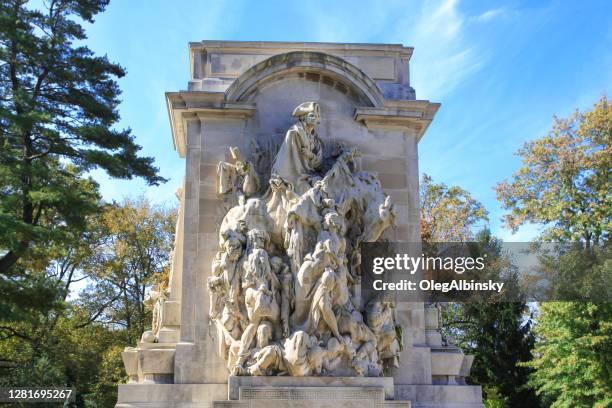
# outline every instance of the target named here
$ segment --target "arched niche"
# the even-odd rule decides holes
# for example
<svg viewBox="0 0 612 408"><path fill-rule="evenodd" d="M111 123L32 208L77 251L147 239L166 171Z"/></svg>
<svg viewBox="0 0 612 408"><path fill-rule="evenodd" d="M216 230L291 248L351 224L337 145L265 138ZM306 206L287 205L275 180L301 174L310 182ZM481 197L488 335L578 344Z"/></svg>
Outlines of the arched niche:
<svg viewBox="0 0 612 408"><path fill-rule="evenodd" d="M373 80L357 67L341 58L328 54L318 52L298 51L276 55L258 63L247 70L238 78L233 83L226 91L226 100L238 102L248 100L250 95L267 82L273 81L278 77L284 77L295 73L318 74L332 81L340 83L347 87L348 91L356 94L359 99L363 100L365 106L380 107L384 105L384 96Z"/></svg>
<svg viewBox="0 0 612 408"><path fill-rule="evenodd" d="M268 169L262 167L270 164L283 140L286 131L296 121L291 115L294 108L304 101L315 101L320 103L322 119L317 129L326 146L326 155L332 154L338 145L358 146L367 140L368 130L363 124L354 120L355 109L359 107L377 107L382 106L384 99L376 84L365 74L353 65L337 57L322 53L306 52L292 52L272 57L252 67L239 77L226 92L226 101L231 102L252 104L256 106L255 113L246 121L244 141L249 145L244 147L253 156L263 155L259 168L265 174ZM254 152L258 147L259 153Z"/></svg>

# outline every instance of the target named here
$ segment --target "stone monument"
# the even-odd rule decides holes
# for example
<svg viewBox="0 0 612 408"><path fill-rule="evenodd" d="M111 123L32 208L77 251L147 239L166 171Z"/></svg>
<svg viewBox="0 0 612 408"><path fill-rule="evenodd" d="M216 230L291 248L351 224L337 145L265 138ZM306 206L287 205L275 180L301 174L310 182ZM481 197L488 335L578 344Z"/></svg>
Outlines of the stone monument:
<svg viewBox="0 0 612 408"><path fill-rule="evenodd" d="M417 99L409 81L409 62L413 49L399 45L204 41L190 44L191 79L187 91L166 93L166 97L175 148L186 161L185 182L177 193L180 203L171 273L167 287L152 291L146 301L153 309L152 330L145 332L136 348L127 347L122 356L130 383L120 386L117 407L373 407L483 407L480 387L465 385L473 358L441 340L437 309L428 305L361 296L361 243L379 241L420 242L418 187L418 143L440 105Z"/></svg>

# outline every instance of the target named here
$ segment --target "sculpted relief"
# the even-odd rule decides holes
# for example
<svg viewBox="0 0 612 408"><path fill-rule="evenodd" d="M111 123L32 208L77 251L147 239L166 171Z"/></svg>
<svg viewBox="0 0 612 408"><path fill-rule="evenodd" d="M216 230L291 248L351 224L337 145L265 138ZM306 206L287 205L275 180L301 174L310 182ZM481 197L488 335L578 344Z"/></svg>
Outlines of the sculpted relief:
<svg viewBox="0 0 612 408"><path fill-rule="evenodd" d="M210 303L210 320L215 331L219 354L227 363L228 370L234 375L345 376L379 376L388 366L397 366L400 347L394 316L394 302L383 299L360 299L360 243L377 241L394 222L395 215L390 198L384 191L376 175L360 170L360 152L355 148L341 148L335 157L323 158L323 143L315 130L322 116L317 102L304 102L292 112L297 121L287 131L283 142L272 163L268 186L263 189L253 165L242 159L237 149L231 149L233 163L220 162L218 166L218 193L236 203L225 215L219 233L219 249L212 263L212 275L208 280Z"/></svg>

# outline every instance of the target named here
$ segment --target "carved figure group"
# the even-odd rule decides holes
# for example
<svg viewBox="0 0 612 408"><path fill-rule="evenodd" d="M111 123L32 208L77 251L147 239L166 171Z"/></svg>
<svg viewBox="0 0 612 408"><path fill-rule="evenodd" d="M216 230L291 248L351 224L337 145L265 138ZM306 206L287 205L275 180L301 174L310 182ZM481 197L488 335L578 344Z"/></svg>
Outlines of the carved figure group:
<svg viewBox="0 0 612 408"><path fill-rule="evenodd" d="M357 160L360 155L356 148L344 149L327 172L322 172L323 144L314 127L320 121L320 108L317 102L305 102L292 112L297 121L288 131L272 165L268 190L260 192L257 174L250 162L242 161L236 149L231 150L236 163L220 163L218 168L219 194L236 194L238 203L227 212L220 228L219 249L212 263L212 273L208 280L210 320L217 334L218 352L234 375L286 375L379 376L386 367L397 364L400 346L391 302L371 298L364 303L359 297L360 268L358 255L361 243L379 240L386 229L393 225L395 216L390 198L385 194L376 175L360 171Z"/></svg>

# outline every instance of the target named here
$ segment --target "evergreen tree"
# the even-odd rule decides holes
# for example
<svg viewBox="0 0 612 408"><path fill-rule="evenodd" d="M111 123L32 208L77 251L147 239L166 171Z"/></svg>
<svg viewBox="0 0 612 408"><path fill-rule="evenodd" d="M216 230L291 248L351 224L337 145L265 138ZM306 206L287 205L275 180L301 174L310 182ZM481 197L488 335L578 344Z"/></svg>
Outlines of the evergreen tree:
<svg viewBox="0 0 612 408"><path fill-rule="evenodd" d="M473 365L469 379L471 383L482 385L486 400L494 400L502 406L513 408L539 406L539 401L529 383L529 376L532 370L523 364L532 359L532 351L535 341L531 326L528 307L519 294L517 301L511 302L499 299L476 299L460 304L452 304L445 310L443 320L446 334L467 353L475 356ZM520 293L518 289L518 278L516 269L503 254L502 242L492 236L488 230L482 230L476 237L478 245L472 247L472 257L482 256L487 258L484 274L479 273L478 280L490 279L504 283L504 290L514 293Z"/></svg>
<svg viewBox="0 0 612 408"><path fill-rule="evenodd" d="M107 6L109 0L47 0L40 8L23 0L1 0L0 9L0 274L8 275L11 268L38 243L65 240L76 229L83 228L86 216L99 210L97 196L81 182L83 173L97 168L105 170L111 176L121 178L142 177L152 185L163 181L152 164L153 158L138 156L139 148L129 130L117 130L114 125L118 122L119 89L115 79L124 76L124 70L104 57L97 56L83 44L87 34L79 22L93 22L93 17ZM25 279L22 275L12 280Z"/></svg>

